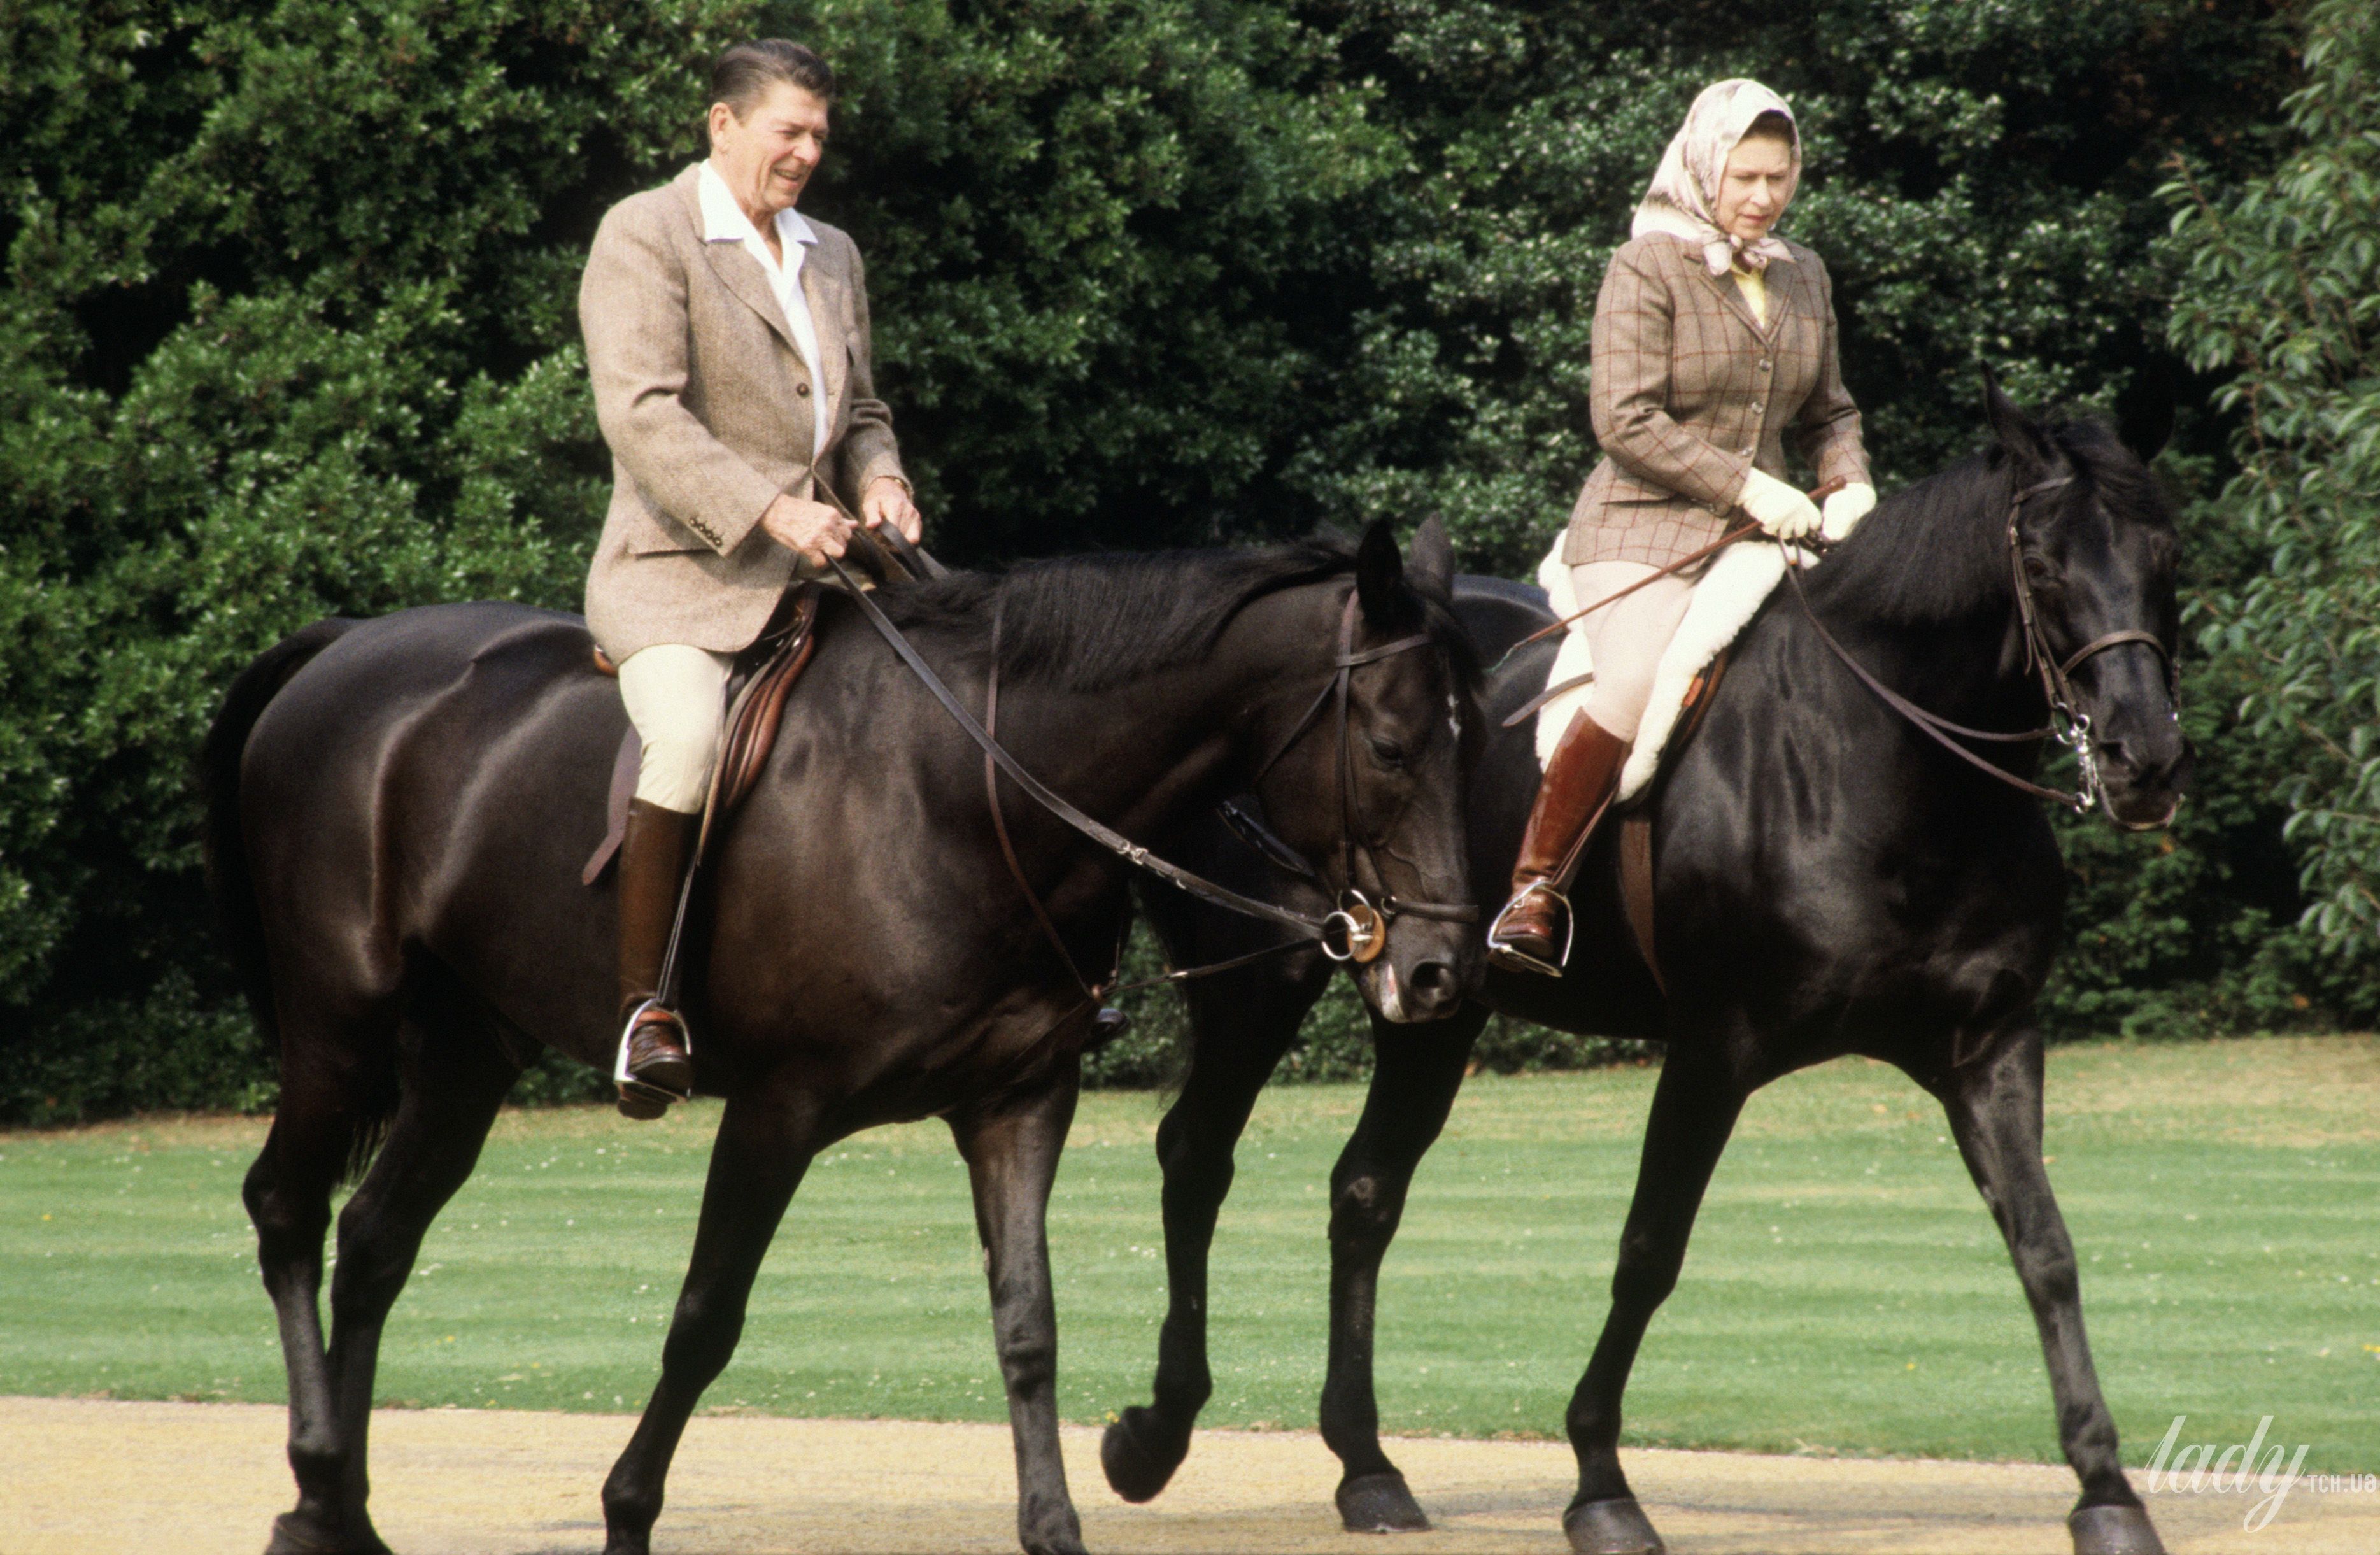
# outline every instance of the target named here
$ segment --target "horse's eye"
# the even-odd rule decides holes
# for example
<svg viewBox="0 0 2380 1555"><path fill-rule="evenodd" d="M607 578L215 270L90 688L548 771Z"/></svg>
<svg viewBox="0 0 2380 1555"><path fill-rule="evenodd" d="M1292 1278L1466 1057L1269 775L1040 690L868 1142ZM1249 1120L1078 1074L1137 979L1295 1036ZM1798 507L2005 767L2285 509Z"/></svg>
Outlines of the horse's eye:
<svg viewBox="0 0 2380 1555"><path fill-rule="evenodd" d="M1384 765L1393 768L1402 767L1406 759L1406 753L1402 747L1392 741L1375 736L1367 736L1373 754Z"/></svg>
<svg viewBox="0 0 2380 1555"><path fill-rule="evenodd" d="M2027 553L2023 559L2023 566L2026 577L2034 583L2048 584L2056 580L2056 572L2046 559L2037 554Z"/></svg>

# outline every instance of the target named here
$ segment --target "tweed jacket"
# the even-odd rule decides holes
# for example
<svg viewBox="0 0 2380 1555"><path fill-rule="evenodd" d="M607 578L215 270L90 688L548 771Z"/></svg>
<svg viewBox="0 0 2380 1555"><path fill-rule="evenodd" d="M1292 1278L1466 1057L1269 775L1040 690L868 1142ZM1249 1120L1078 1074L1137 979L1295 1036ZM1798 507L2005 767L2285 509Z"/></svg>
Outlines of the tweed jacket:
<svg viewBox="0 0 2380 1555"><path fill-rule="evenodd" d="M1602 284L1593 326L1591 406L1594 431L1605 454L1584 485L1566 530L1562 557L1568 565L1626 560L1663 566L1721 537L1751 467L1786 480L1784 438L1791 431L1820 483L1838 475L1853 483L1870 480L1858 412L1840 381L1830 281L1815 253L1790 243L1791 261L1772 261L1766 272L1767 322L1757 321L1730 274L1713 277L1698 249L1665 233L1633 238L1616 251Z"/></svg>
<svg viewBox="0 0 2380 1555"><path fill-rule="evenodd" d="M581 281L579 312L601 429L613 456L613 491L587 584L587 618L597 641L615 662L659 642L735 652L757 638L800 559L759 528L761 514L781 492L806 498L824 480L852 506L877 476L902 474L888 408L873 395L868 310L860 255L844 232L807 217L820 239L805 255L799 279L815 325L824 382L817 393L761 264L738 242L706 242L696 164L666 186L633 196L611 209L599 227ZM814 415L826 415L831 434L813 469Z"/></svg>

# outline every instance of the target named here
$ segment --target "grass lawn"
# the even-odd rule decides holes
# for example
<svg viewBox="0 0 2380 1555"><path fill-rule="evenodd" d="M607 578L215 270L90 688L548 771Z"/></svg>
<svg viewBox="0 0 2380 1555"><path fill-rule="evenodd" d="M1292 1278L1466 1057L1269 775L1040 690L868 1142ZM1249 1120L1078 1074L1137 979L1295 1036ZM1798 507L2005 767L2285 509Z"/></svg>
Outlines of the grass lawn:
<svg viewBox="0 0 2380 1555"><path fill-rule="evenodd" d="M2361 1038L2070 1047L2051 1053L2047 1153L2082 1260L2099 1370L2135 1464L2182 1413L2191 1440L2243 1441L2271 1414L2270 1440L2310 1444L2307 1471L2380 1470L2380 1039ZM1630 1393L1629 1440L1647 1444L2057 1461L2054 1424L2033 1326L2006 1257L1930 1102L1892 1070L1854 1059L1791 1078L1755 1097L1714 1184L1679 1291L1654 1323ZM382 1402L616 1411L641 1404L691 1238L715 1107L693 1106L649 1126L591 1110L506 1113L472 1179L435 1226L386 1335ZM1651 1069L1471 1080L1422 1174L1382 1282L1378 1372L1384 1427L1403 1432L1552 1434L1597 1331L1654 1073ZM275 1401L284 1380L237 1186L263 1131L257 1119L154 1119L67 1132L0 1134L0 1392ZM763 1269L740 1352L708 1400L728 1411L934 1419L1004 1420L963 1170L939 1124L858 1136L814 1166ZM1359 1087L1315 1085L1268 1093L1245 1140L1213 1265L1214 1425L1310 1427L1325 1350L1326 1175L1363 1099ZM1163 1294L1152 1095L1108 1092L1086 1097L1052 1204L1065 1415L1088 1422L1146 1397Z"/></svg>

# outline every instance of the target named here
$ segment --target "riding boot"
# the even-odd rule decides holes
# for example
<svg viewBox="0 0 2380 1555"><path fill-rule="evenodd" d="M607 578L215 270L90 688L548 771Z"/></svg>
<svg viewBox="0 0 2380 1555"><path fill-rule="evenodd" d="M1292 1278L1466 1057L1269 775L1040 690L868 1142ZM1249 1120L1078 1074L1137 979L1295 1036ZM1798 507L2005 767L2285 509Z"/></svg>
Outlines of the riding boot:
<svg viewBox="0 0 2380 1555"><path fill-rule="evenodd" d="M1512 895L1488 933L1488 954L1494 964L1512 969L1560 977L1568 945L1556 943L1558 921L1571 910L1563 890L1599 819L1609 806L1631 746L1596 723L1583 709L1572 720L1545 770L1525 830L1512 882Z"/></svg>
<svg viewBox="0 0 2380 1555"><path fill-rule="evenodd" d="M693 1073L682 1017L654 1002L669 941L674 926L685 874L701 818L638 799L630 805L617 866L619 919L618 966L621 1017L626 1028L628 1080L620 1083L619 1111L640 1121L661 1117L670 1101L691 1094Z"/></svg>

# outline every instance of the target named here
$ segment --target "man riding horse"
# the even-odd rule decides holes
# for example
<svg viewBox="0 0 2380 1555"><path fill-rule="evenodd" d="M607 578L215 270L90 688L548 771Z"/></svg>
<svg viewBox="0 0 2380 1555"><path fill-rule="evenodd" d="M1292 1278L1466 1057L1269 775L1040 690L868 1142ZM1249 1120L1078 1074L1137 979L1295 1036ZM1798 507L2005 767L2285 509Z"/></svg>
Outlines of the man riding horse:
<svg viewBox="0 0 2380 1555"><path fill-rule="evenodd" d="M873 393L868 306L860 255L844 232L794 210L828 141L834 79L827 62L803 45L773 38L729 47L711 68L709 159L611 209L600 226L583 276L578 305L601 428L614 457L614 488L586 588L587 624L610 662L642 748L618 865L618 971L625 1059L620 1111L648 1120L692 1089L685 1021L655 997L720 741L723 692L735 656L762 635L789 580L822 573L853 536L852 506L869 528L891 524L913 542L922 529L885 406Z"/></svg>

